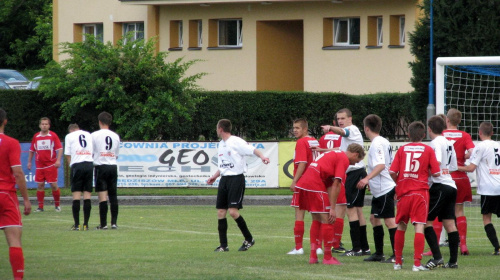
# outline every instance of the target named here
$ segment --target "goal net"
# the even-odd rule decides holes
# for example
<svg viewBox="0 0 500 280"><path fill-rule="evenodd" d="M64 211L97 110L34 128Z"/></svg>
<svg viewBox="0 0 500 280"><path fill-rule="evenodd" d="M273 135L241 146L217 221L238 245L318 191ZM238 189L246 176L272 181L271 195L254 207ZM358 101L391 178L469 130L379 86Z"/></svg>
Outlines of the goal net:
<svg viewBox="0 0 500 280"><path fill-rule="evenodd" d="M472 136L473 140L479 140L478 129L481 122L491 122L494 127L495 135L493 135L493 140L500 140L500 57L442 57L437 59L436 64L436 112L445 114L451 108L455 108L462 112L462 121L458 128L466 131Z"/></svg>

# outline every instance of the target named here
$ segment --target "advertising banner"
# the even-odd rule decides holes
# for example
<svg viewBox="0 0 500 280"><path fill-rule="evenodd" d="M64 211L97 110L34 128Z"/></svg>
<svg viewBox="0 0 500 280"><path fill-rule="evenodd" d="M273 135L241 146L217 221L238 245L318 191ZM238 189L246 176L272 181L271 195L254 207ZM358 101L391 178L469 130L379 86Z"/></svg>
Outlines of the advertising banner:
<svg viewBox="0 0 500 280"><path fill-rule="evenodd" d="M218 170L217 164L218 158L217 152L219 142L121 142L118 160L118 171L119 175L118 182L118 187L210 187L205 181ZM256 156L247 156L248 171L246 175L246 187L251 188L275 188L279 186L277 177L278 171L278 142L248 142L269 158L271 163L266 165ZM217 188L219 179L212 186Z"/></svg>

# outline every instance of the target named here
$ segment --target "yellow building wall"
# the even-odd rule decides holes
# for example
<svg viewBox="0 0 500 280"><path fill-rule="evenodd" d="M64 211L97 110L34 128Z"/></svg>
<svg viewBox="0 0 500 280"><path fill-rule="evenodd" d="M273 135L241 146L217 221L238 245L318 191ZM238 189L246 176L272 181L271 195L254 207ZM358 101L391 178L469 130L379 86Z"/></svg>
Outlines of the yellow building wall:
<svg viewBox="0 0 500 280"><path fill-rule="evenodd" d="M255 3L212 4L208 7L197 4L191 5L158 5L158 17L159 51L168 51L170 44L170 21L183 21L183 31L184 45L182 50L171 51L167 59L172 61L182 57L186 60L197 59L202 60L191 67L187 74L203 72L208 73L197 83L206 90L257 90L257 21L286 20L303 21L303 79L304 91L319 92L343 92L353 94L360 94L382 92L408 92L412 90L409 81L412 73L407 63L415 59L410 53L407 34L406 46L399 48L389 48L390 15L406 15L406 34L413 31L417 13L417 1L407 0L374 0L372 1L345 1L341 4L335 4L329 1L293 2L295 3L280 2L267 5ZM147 28L147 5L133 5L115 0L58 0L58 37L60 42L73 40L73 23L81 23L104 22L104 41L113 41L113 22L136 21L144 21ZM359 50L323 50L324 30L324 18L336 18L339 17L360 17L361 32ZM221 50L208 50L208 31L209 19L224 19L226 18L241 18L243 23L243 45L241 49ZM384 43L381 48L367 50L367 24L368 16L383 16ZM189 40L189 20L201 19L203 26L203 47L199 50L188 50ZM161 3L161 0L150 3Z"/></svg>

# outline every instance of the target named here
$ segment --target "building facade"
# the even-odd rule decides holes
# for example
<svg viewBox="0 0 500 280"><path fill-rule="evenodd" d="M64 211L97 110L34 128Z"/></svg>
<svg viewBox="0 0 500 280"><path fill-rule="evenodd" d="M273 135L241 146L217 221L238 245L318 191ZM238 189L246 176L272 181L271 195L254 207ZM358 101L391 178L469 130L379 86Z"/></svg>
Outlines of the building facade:
<svg viewBox="0 0 500 280"><path fill-rule="evenodd" d="M417 0L362 0L306 1L282 0L278 1L162 0L54 0L54 60L59 61L65 58L58 54L57 43L83 41L87 33L115 43L127 32L133 32L135 39L158 37L157 50L170 52L167 59L172 60L182 57L186 60L197 59L202 60L190 68L188 74L203 72L208 73L197 83L206 90L272 90L326 92L342 92L352 94L365 94L381 92L408 92L412 90L409 82L412 75L409 63L414 60L408 44L408 33L412 32L420 13Z"/></svg>

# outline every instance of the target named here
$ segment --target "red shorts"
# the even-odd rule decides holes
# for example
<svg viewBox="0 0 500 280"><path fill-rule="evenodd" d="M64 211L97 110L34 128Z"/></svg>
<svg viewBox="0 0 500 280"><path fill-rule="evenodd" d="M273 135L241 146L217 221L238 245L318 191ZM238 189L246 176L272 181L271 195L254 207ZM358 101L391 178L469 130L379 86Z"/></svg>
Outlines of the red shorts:
<svg viewBox="0 0 500 280"><path fill-rule="evenodd" d="M345 191L345 187L343 183L341 185L339 194L337 198L336 205L346 205L347 203Z"/></svg>
<svg viewBox="0 0 500 280"><path fill-rule="evenodd" d="M458 204L462 204L465 202L472 202L472 194L470 181L468 177L467 176L464 178L454 178L455 183L457 188L457 192L456 203Z"/></svg>
<svg viewBox="0 0 500 280"><path fill-rule="evenodd" d="M35 178L35 182L38 183L46 183L44 182L51 183L56 183L57 181L58 173L58 169L53 165L51 166L42 168L38 168L36 169Z"/></svg>
<svg viewBox="0 0 500 280"><path fill-rule="evenodd" d="M16 192L0 191L0 229L7 227L22 227L21 214L19 208L19 203Z"/></svg>
<svg viewBox="0 0 500 280"><path fill-rule="evenodd" d="M308 211L312 213L329 213L331 208L331 207L328 195L326 192L307 191L302 189L297 189L299 190L298 195L299 209Z"/></svg>
<svg viewBox="0 0 500 280"><path fill-rule="evenodd" d="M412 224L418 223L425 224L427 221L428 210L429 204L429 191L414 191L404 195L400 197L397 203L396 214L396 224L399 224L401 222L408 224L408 222L411 218Z"/></svg>

